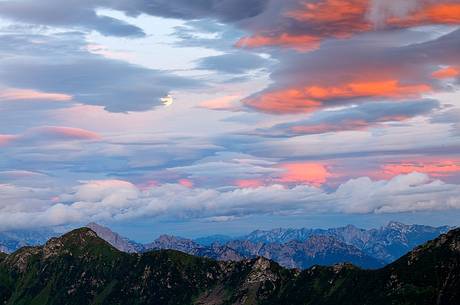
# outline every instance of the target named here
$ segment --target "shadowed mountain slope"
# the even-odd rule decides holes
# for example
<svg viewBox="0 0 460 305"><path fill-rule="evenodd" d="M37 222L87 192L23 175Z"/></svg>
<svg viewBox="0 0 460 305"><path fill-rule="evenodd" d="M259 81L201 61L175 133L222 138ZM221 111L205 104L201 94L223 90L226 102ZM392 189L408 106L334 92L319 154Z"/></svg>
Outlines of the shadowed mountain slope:
<svg viewBox="0 0 460 305"><path fill-rule="evenodd" d="M248 305L257 304L272 305L276 304L357 305L403 304L408 305L460 305L460 230L454 230L416 249L384 268L377 270L364 270L345 264L328 267L315 266L302 272L283 268L275 263L263 258L233 262L222 262L196 257L170 250L153 251L142 254L130 254L119 251L97 236L92 230L85 228L73 231L59 238L51 239L45 246L24 248L6 257L0 255L0 303L12 305L33 305L138 304L180 305L195 304L207 305L244 304Z"/></svg>

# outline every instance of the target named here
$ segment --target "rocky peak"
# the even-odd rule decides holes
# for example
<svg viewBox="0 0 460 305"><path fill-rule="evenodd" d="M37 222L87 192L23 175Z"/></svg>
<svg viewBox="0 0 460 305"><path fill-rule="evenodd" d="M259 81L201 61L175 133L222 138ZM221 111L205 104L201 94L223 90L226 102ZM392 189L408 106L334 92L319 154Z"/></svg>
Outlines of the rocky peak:
<svg viewBox="0 0 460 305"><path fill-rule="evenodd" d="M96 223L90 223L85 226L94 231L99 237L103 239L109 243L117 249L124 252L133 253L142 252L144 249L143 245L139 244L121 236L110 229L106 227L100 225Z"/></svg>
<svg viewBox="0 0 460 305"><path fill-rule="evenodd" d="M6 257L5 262L7 265L21 273L25 272L28 265L30 259L31 259L36 255L40 253L41 249L38 247L24 247L12 254Z"/></svg>
<svg viewBox="0 0 460 305"><path fill-rule="evenodd" d="M263 257L259 257L253 261L252 269L248 276L247 281L249 283L258 283L268 281L273 282L277 280L278 279L278 275L272 270L272 262L269 260Z"/></svg>
<svg viewBox="0 0 460 305"><path fill-rule="evenodd" d="M384 229L390 229L400 231L406 231L411 227L408 225L404 224L400 222L394 221L390 221L385 227Z"/></svg>
<svg viewBox="0 0 460 305"><path fill-rule="evenodd" d="M168 235L162 235L153 242L144 246L147 249L170 249L180 251L187 253L194 253L200 249L204 248L204 247L189 239Z"/></svg>
<svg viewBox="0 0 460 305"><path fill-rule="evenodd" d="M460 228L452 230L445 234L441 235L441 236L430 243L427 244L436 247L448 247L451 251L458 252L460 253Z"/></svg>

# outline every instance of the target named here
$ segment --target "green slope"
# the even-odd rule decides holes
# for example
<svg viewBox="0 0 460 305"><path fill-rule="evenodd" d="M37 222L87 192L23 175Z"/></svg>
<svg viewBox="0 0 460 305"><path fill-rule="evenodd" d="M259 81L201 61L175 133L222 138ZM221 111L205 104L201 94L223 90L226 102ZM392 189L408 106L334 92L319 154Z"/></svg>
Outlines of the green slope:
<svg viewBox="0 0 460 305"><path fill-rule="evenodd" d="M380 270L362 270L350 265L340 265L332 267L314 267L302 272L284 269L275 263L262 258L239 262L221 262L190 256L179 252L167 250L140 254L129 254L118 251L100 238L92 230L84 228L69 233L60 238L50 240L44 247L24 248L8 256L0 255L0 304L17 305L71 305L100 304L114 305L139 304L176 305L198 304L207 305L246 304L287 305L292 304L339 305L377 305L381 304L422 305L460 305L460 230L455 230L415 250L394 263Z"/></svg>

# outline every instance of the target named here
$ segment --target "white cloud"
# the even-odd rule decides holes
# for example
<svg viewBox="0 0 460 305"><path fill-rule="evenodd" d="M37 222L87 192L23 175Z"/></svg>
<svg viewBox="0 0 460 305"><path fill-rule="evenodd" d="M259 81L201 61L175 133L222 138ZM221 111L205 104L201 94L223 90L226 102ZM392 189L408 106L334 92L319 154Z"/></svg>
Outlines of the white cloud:
<svg viewBox="0 0 460 305"><path fill-rule="evenodd" d="M279 215L331 213L357 214L410 212L460 209L460 185L448 184L438 180L432 180L425 174L413 173L408 175L401 175L387 181L373 181L366 177L350 180L338 187L336 191L328 193L319 188L304 185L291 188L276 185L247 189L229 189L225 190L198 188L192 189L176 184L166 184L142 191L129 182L117 180L88 181L74 187L73 191L60 196L57 204L45 198L50 195L45 189L40 191L11 186L2 185L2 194L14 194L15 204L10 201L0 207L0 230L83 223L81 222L115 220L122 221L142 218L164 216L178 219L191 218L212 219L222 221L250 215ZM32 197L36 198L32 204L26 204Z"/></svg>

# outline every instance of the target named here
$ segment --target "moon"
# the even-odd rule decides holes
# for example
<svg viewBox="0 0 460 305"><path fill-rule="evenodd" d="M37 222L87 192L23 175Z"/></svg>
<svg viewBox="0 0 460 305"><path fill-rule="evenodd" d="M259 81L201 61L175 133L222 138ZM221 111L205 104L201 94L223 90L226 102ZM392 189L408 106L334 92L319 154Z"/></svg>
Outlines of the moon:
<svg viewBox="0 0 460 305"><path fill-rule="evenodd" d="M168 95L162 98L161 97L161 101L165 107L167 107L171 106L174 102L174 98L170 95L168 93Z"/></svg>

